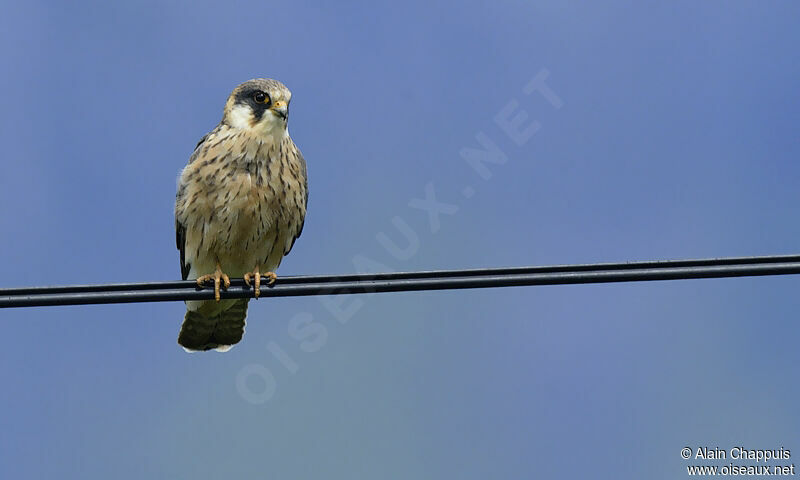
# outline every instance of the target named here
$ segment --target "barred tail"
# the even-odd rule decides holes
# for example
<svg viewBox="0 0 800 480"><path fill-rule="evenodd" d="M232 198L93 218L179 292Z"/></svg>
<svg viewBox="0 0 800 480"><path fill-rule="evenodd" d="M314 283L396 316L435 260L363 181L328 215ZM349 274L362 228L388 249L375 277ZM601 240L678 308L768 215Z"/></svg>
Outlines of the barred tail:
<svg viewBox="0 0 800 480"><path fill-rule="evenodd" d="M203 302L197 309L188 308L177 342L188 351L204 351L212 349L223 352L227 351L234 345L240 341L244 333L245 321L249 299L240 299L236 300L224 300L220 302L211 301Z"/></svg>

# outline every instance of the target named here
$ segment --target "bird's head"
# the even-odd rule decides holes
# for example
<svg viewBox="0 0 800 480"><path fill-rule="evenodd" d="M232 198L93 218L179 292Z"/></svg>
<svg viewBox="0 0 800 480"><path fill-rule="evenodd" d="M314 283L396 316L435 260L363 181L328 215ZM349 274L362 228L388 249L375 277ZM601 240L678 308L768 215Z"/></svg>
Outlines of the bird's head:
<svg viewBox="0 0 800 480"><path fill-rule="evenodd" d="M279 81L272 79L253 79L245 82L236 87L230 95L226 104L222 122L232 127L250 131L254 134L268 136L283 136L287 133L288 111L291 94L288 88Z"/></svg>

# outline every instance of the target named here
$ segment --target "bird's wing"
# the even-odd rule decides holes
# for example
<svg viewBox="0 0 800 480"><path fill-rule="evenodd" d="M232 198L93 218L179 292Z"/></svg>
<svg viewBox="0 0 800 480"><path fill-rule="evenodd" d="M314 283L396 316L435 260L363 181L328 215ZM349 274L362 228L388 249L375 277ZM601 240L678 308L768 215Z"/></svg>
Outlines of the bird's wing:
<svg viewBox="0 0 800 480"><path fill-rule="evenodd" d="M177 247L180 252L180 262L182 278L183 280L187 279L191 266L190 264L186 263L185 258L185 228L176 218L176 237Z"/></svg>
<svg viewBox="0 0 800 480"><path fill-rule="evenodd" d="M180 252L180 262L181 272L183 280L187 279L192 264L187 263L185 257L185 244L186 240L185 235L185 226L180 222L176 211L175 225L176 233L176 243L177 247ZM211 135L215 133L217 129L216 129L203 136L197 144L187 164L191 164L200 156L201 148L205 142ZM176 195L176 205L183 194L183 186L179 185L177 194Z"/></svg>
<svg viewBox="0 0 800 480"><path fill-rule="evenodd" d="M305 192L302 209L302 214L298 228L287 248L284 250L284 256L290 252L295 242L300 236L303 230L308 199L308 189L307 170L306 163L302 154L292 141L292 154L296 156L299 164L300 164L300 170Z"/></svg>

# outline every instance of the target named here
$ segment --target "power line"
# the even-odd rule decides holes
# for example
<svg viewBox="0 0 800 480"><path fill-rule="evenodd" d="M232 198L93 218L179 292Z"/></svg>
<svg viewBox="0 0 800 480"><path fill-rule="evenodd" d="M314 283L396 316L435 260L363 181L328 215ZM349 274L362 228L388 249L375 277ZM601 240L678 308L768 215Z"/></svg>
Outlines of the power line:
<svg viewBox="0 0 800 480"><path fill-rule="evenodd" d="M325 295L500 287L624 282L800 274L800 255L714 258L708 259L518 267L457 270L447 270L370 274L323 275L282 277L271 287L262 286L261 297ZM183 281L0 289L0 307L18 307L190 300L207 300L213 298L213 288L197 288L196 281ZM230 289L222 291L222 298L240 298L253 297L253 291L240 279L232 279Z"/></svg>

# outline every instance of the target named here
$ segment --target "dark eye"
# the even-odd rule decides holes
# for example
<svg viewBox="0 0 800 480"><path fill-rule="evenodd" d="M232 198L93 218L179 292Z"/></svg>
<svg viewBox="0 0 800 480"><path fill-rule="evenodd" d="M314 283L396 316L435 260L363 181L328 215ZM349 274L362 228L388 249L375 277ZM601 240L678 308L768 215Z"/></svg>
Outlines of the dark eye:
<svg viewBox="0 0 800 480"><path fill-rule="evenodd" d="M269 95L262 91L258 91L254 93L253 98L255 102L262 104L269 104L271 100L270 99Z"/></svg>

